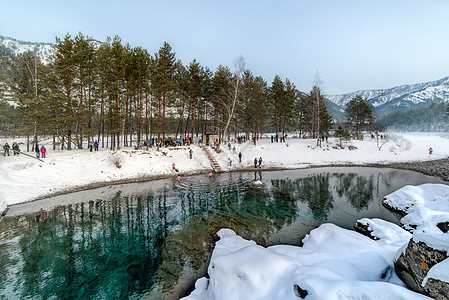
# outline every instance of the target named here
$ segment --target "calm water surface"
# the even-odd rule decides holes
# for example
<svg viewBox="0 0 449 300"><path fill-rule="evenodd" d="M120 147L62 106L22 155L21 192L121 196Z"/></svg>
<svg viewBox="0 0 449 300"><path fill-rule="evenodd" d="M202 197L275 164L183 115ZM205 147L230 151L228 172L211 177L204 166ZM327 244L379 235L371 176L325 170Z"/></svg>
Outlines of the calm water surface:
<svg viewBox="0 0 449 300"><path fill-rule="evenodd" d="M351 229L358 218L375 217L398 223L400 217L383 208L380 202L384 196L407 184L442 183L439 179L408 171L366 168L323 168L306 170L220 174L209 178L205 175L186 177L179 183L173 180L161 180L144 183L115 186L66 195L12 207L0 224L0 298L61 299L177 298L188 293L195 279L204 274L217 230L224 227L232 229L242 236L263 245L284 244L299 245L305 234L322 223L329 222ZM262 188L255 188L251 183L260 179L264 184Z"/></svg>

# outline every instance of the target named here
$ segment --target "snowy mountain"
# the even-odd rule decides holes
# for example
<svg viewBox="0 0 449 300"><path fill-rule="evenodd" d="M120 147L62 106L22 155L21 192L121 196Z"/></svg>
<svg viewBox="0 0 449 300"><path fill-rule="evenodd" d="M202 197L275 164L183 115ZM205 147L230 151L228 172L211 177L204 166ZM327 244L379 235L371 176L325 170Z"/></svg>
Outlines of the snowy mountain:
<svg viewBox="0 0 449 300"><path fill-rule="evenodd" d="M438 80L424 83L404 85L388 89L372 90L362 90L350 93L339 95L326 95L327 99L341 107L343 107L352 99L357 95L367 98L368 102L373 105L375 113L379 116L398 111L405 111L411 109L422 107L426 107L434 103L449 102L449 76Z"/></svg>
<svg viewBox="0 0 449 300"><path fill-rule="evenodd" d="M8 58L13 59L18 55L27 51L30 51L37 54L37 56L44 65L50 63L51 58L55 52L56 45L51 43L26 42L17 40L12 38L0 35L0 57L10 57ZM103 43L93 39L89 39L89 42L93 44L96 49Z"/></svg>
<svg viewBox="0 0 449 300"><path fill-rule="evenodd" d="M55 45L48 43L39 43L19 41L12 38L6 37L0 35L0 47L2 54L11 57L29 51L36 53L38 58L40 59L43 64L49 64L50 58L53 54L55 50Z"/></svg>

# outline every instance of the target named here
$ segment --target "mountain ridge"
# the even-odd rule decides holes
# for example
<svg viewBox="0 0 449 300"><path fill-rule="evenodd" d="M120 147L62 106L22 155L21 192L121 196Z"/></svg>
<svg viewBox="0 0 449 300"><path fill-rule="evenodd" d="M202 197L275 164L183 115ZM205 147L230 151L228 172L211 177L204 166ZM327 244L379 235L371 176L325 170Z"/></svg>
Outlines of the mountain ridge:
<svg viewBox="0 0 449 300"><path fill-rule="evenodd" d="M412 84L407 84L394 87L387 89L365 90L360 90L348 93L336 95L325 95L326 99L342 108L344 108L348 102L356 96L359 95L367 100L373 107L375 112L378 116L382 116L392 112L403 111L416 108L428 106L434 103L449 102L449 76L443 78L427 82Z"/></svg>

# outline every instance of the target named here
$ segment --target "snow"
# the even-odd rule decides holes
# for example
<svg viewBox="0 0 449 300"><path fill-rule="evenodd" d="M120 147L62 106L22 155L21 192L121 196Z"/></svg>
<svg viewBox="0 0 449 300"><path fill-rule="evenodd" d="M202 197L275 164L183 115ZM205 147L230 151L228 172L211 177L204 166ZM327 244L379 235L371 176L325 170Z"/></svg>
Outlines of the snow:
<svg viewBox="0 0 449 300"><path fill-rule="evenodd" d="M414 239L418 240L432 234L438 236L442 234L441 230L437 226L438 223L449 222L449 186L441 184L425 184L418 186L406 186L386 196L384 202L393 207L406 213L407 215L401 219L401 222L406 229L414 232ZM449 239L447 239L447 247L449 247Z"/></svg>
<svg viewBox="0 0 449 300"><path fill-rule="evenodd" d="M2 192L0 190L0 212L5 210L7 206L7 204L6 199L4 197Z"/></svg>
<svg viewBox="0 0 449 300"><path fill-rule="evenodd" d="M411 238L411 234L407 231L403 230L397 225L386 221L381 219L373 218L373 219L364 218L357 221L364 225L368 225L368 230L371 232L371 236L375 237L379 239L382 239L387 242L397 242L396 238L402 241L407 240L407 241Z"/></svg>
<svg viewBox="0 0 449 300"><path fill-rule="evenodd" d="M431 277L433 279L437 279L445 282L449 282L449 260L447 259L433 266L429 271L427 275L424 279L422 283L423 288Z"/></svg>
<svg viewBox="0 0 449 300"><path fill-rule="evenodd" d="M327 99L343 107L352 99L356 96L359 95L366 99L375 107L379 106L403 97L405 101L408 101L415 104L432 98L447 99L443 96L448 94L448 88L449 76L435 81L422 83L403 85L388 89L370 90L361 90L349 93L337 95L326 95Z"/></svg>
<svg viewBox="0 0 449 300"><path fill-rule="evenodd" d="M412 238L417 243L422 242L434 249L444 251L449 254L449 234L442 232L437 226L438 223L449 222L449 186L441 184L425 184L418 186L406 186L386 196L384 202L393 207L408 214L402 218L401 222L405 228L413 232ZM429 278L438 279L449 283L449 260L446 259L432 268L422 283L423 287Z"/></svg>
<svg viewBox="0 0 449 300"><path fill-rule="evenodd" d="M299 288L308 292L307 299L427 299L427 297L407 290L395 275L392 258L396 252L408 239L401 239L403 229L396 227L397 235L391 235L392 238L382 238L376 241L352 231L344 229L332 224L323 224L304 238L302 247L279 245L265 248L243 239L227 228L219 231L220 240L216 244L208 270L210 279L202 278L198 280L192 293L183 299L191 300L214 299L299 299Z"/></svg>
<svg viewBox="0 0 449 300"><path fill-rule="evenodd" d="M266 248L238 236L230 229L221 229L218 234L220 239L216 244L208 269L209 279L201 278L196 282L194 291L185 299L298 299L302 289L308 292L307 299L427 299L426 297L408 290L396 276L393 265L394 260L404 249L410 238L410 234L400 227L379 219L361 219L362 223L367 224L378 240L373 240L353 231L344 229L332 224L324 224L313 230L304 238L302 247L279 245ZM172 171L173 162L183 176L199 172L210 173L210 161L198 146L156 149L152 148L147 151L135 150L131 147L115 152L103 149L95 153L85 149L66 151L53 150L47 145L47 157L41 161L22 155L18 156L0 157L0 211L8 205L28 201L51 194L102 183L107 184L176 176ZM362 165L372 163L382 164L400 162L421 161L444 158L449 151L449 140L444 135L416 134L390 135L391 139L378 150L377 141L367 137L362 141L352 141L343 149L334 148L339 142L333 138L321 148L316 148L316 140L310 140L288 138L286 143L271 143L269 138L258 141L256 146L249 142L231 145L235 150L224 147L221 153L212 152L224 171L249 169L254 170L253 162L255 157L263 157L262 170L273 168L302 168L329 165ZM403 218L403 226L417 225L412 238L425 241L438 248L447 251L448 239L437 232L436 221L447 220L448 211L449 187L444 185L427 184L416 187L407 186L387 196L386 201L392 206L405 211L408 215ZM437 266L427 277L447 279L447 263ZM243 153L242 163L228 164L230 159L237 163L239 151ZM122 160L118 169L113 162L116 157ZM0 139L1 144L7 141L11 145L14 140ZM189 159L189 149L193 149L193 159ZM435 154L429 155L427 151L431 146ZM347 149L349 144L358 148L354 150ZM39 144L50 144L47 140Z"/></svg>
<svg viewBox="0 0 449 300"><path fill-rule="evenodd" d="M427 233L415 232L413 235L413 239L416 243L423 242L428 246L436 250L444 251L448 253L449 253L449 234L437 233Z"/></svg>
<svg viewBox="0 0 449 300"><path fill-rule="evenodd" d="M0 36L0 44L9 49L13 51L14 55L21 54L28 51L35 53L42 63L47 64L50 62L50 57L54 54L55 50L55 45L48 43L34 43L19 41L11 38Z"/></svg>

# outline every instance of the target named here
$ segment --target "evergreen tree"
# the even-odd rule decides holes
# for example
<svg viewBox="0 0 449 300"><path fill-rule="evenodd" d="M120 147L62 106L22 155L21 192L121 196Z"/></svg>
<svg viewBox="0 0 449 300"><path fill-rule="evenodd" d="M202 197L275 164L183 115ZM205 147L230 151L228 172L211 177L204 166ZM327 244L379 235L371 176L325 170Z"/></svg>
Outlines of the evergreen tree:
<svg viewBox="0 0 449 300"><path fill-rule="evenodd" d="M51 64L45 67L38 61L33 53L24 54L17 58L15 79L17 109L8 110L2 105L3 122L7 122L12 114L21 113L20 120L24 120L22 133L38 135L53 134L53 146L60 144L62 149L82 148L86 141L98 140L102 146L117 150L121 145L128 146L135 136L139 144L144 134L147 141L155 132L160 139L168 133L198 134L215 132L221 140L244 132L257 138L271 125L277 134L298 128L307 130L316 137L330 128L331 120L322 102L322 96L301 98L298 102L296 87L287 78L284 83L277 74L270 88L262 77L253 75L249 70L245 70L243 57L238 58L234 75L228 67L220 65L214 73L194 60L185 67L176 58L169 43L165 43L153 57L144 49L123 45L120 37L109 38L97 48L90 38L80 33L72 38L68 33L65 37L56 39L56 50Z"/></svg>
<svg viewBox="0 0 449 300"><path fill-rule="evenodd" d="M68 33L63 39L56 38L56 47L54 61L54 75L53 79L55 96L64 102L63 108L64 112L63 127L64 133L62 133L62 149L64 149L64 145L66 145L68 150L72 150L72 135L76 118L76 106L73 95L76 87L75 82L76 76L74 62L74 41Z"/></svg>
<svg viewBox="0 0 449 300"><path fill-rule="evenodd" d="M250 131L257 139L263 131L267 128L267 124L266 119L269 117L267 103L268 105L268 89L266 81L261 76L255 77L247 70L244 77L244 86L246 103L245 108L245 118L243 123L245 124L244 130L247 134L248 137Z"/></svg>
<svg viewBox="0 0 449 300"><path fill-rule="evenodd" d="M213 89L213 82L212 84L213 77L213 73L207 66L203 70L202 77L201 94L202 94L198 109L199 117L199 121L201 129L202 134L202 138L204 141L204 136L208 131L210 120L212 116L213 107L212 104L212 99L214 90Z"/></svg>
<svg viewBox="0 0 449 300"><path fill-rule="evenodd" d="M229 91L232 89L232 74L229 68L221 65L219 65L216 70L214 76L212 80L212 87L213 91L212 100L212 105L214 109L213 115L214 122L212 125L214 132L222 136L224 128L226 113L226 109L224 109L230 105Z"/></svg>
<svg viewBox="0 0 449 300"><path fill-rule="evenodd" d="M199 100L202 95L202 88L204 76L204 71L198 62L194 59L190 64L187 69L188 79L189 83L188 86L189 102L189 106L188 121L190 121L191 137L193 137L194 133L195 110Z"/></svg>
<svg viewBox="0 0 449 300"><path fill-rule="evenodd" d="M362 98L359 94L346 105L345 110L348 116L347 123L352 129L355 134L357 139L361 138L361 131L368 128L372 125L374 121L373 110L371 105L367 101L367 99Z"/></svg>
<svg viewBox="0 0 449 300"><path fill-rule="evenodd" d="M303 95L301 95L296 103L295 108L296 114L297 112L297 117L295 126L299 131L299 137L303 137L304 132L307 130L307 117L308 101L308 97Z"/></svg>
<svg viewBox="0 0 449 300"><path fill-rule="evenodd" d="M89 43L88 39L81 32L74 38L73 55L74 66L76 71L76 78L75 83L78 109L76 109L75 117L77 138L76 144L80 150L82 148L84 127L90 113L91 103L90 91L92 87L93 76L92 69L93 69L92 62L93 64L94 48Z"/></svg>
<svg viewBox="0 0 449 300"><path fill-rule="evenodd" d="M447 103L432 103L431 106L392 113L383 117L382 119L378 119L374 125L376 130L383 130L386 128L397 131L447 131L449 127L449 120L447 112Z"/></svg>
<svg viewBox="0 0 449 300"><path fill-rule="evenodd" d="M295 111L297 99L297 91L295 85L287 78L285 81L284 88L285 88L283 96L279 105L280 109L279 119L280 121L280 130L282 131L282 135L285 135L285 132L293 127L298 114L296 110Z"/></svg>
<svg viewBox="0 0 449 300"><path fill-rule="evenodd" d="M279 131L280 131L280 123L281 105L284 101L285 93L285 89L284 84L281 79L278 75L276 75L273 81L270 90L271 108L272 114L273 112L272 119L272 125L273 125L276 136L277 136Z"/></svg>
<svg viewBox="0 0 449 300"><path fill-rule="evenodd" d="M176 70L179 66L176 60L175 55L170 45L166 41L155 55L155 61L154 80L153 85L155 86L155 90L157 101L157 111L158 121L157 134L159 139L161 132L165 139L166 129L166 114L167 106L171 104L174 100L174 92L176 88L176 80L175 78Z"/></svg>
<svg viewBox="0 0 449 300"><path fill-rule="evenodd" d="M112 133L111 144L111 149L120 149L120 138L122 130L122 125L124 113L123 108L125 102L123 92L124 92L125 64L125 47L122 45L120 37L115 36L110 46L111 63L110 66L109 73L111 77L111 84L109 94L109 116L110 132Z"/></svg>
<svg viewBox="0 0 449 300"><path fill-rule="evenodd" d="M341 126L342 125L339 125L335 132L335 135L339 138L340 148L342 147L342 140L350 140L350 136L351 138L349 131Z"/></svg>

